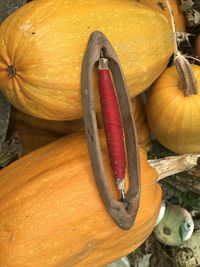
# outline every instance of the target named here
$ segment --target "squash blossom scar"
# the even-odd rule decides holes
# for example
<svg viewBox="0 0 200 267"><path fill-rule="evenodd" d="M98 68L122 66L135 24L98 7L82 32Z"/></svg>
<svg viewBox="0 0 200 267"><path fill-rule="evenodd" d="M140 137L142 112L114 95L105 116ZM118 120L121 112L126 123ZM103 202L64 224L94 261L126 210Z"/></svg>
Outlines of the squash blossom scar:
<svg viewBox="0 0 200 267"><path fill-rule="evenodd" d="M9 65L8 68L8 74L9 78L11 78L15 77L16 73L16 67L15 69L14 65Z"/></svg>

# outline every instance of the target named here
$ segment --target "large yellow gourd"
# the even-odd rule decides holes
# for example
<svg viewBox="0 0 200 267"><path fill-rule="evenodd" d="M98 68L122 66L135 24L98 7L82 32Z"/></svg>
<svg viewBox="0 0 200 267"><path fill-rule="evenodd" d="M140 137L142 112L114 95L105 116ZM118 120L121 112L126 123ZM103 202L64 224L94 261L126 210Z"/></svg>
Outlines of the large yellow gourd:
<svg viewBox="0 0 200 267"><path fill-rule="evenodd" d="M136 96L147 88L160 74L164 70L173 51L172 33L170 25L165 17L160 13L145 7L131 0L96 0L92 1L86 0L45 0L30 2L9 16L0 26L0 89L17 108L24 112L37 117L54 120L63 120L74 119L82 117L82 111L80 81L82 61L90 34L94 31L102 31L110 41L118 55L123 67L127 81L130 97ZM97 87L95 93L95 99L98 99ZM96 85L96 74L93 79Z"/></svg>
<svg viewBox="0 0 200 267"><path fill-rule="evenodd" d="M141 201L134 226L126 232L117 226L106 211L98 192L94 179L88 155L85 137L81 134L76 134L61 139L27 155L0 171L0 265L4 267L43 267L58 267L65 266L69 267L82 266L80 267L102 266L134 250L149 236L153 229L161 206L161 190L156 181L157 177L156 171L148 165L146 154L142 149L140 153L141 181ZM104 143L101 136L105 168L110 187L117 198L115 187Z"/></svg>
<svg viewBox="0 0 200 267"><path fill-rule="evenodd" d="M169 3L173 12L175 22L176 30L179 32L186 32L186 20L184 16L184 13L180 11L180 7L181 1L179 0L169 0ZM149 7L155 10L160 12L165 15L168 19L171 24L171 19L169 11L166 4L166 0L134 0Z"/></svg>

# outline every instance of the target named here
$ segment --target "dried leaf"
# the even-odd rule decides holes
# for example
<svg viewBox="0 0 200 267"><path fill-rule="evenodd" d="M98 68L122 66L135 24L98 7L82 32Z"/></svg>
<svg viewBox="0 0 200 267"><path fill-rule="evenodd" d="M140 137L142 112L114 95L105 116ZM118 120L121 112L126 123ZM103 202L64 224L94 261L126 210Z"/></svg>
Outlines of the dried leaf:
<svg viewBox="0 0 200 267"><path fill-rule="evenodd" d="M2 143L5 141L8 128L9 120L10 116L11 106L2 94L0 92L0 144L4 144Z"/></svg>
<svg viewBox="0 0 200 267"><path fill-rule="evenodd" d="M191 9L187 11L186 14L187 21L189 26L191 27L200 25L200 12L194 9Z"/></svg>
<svg viewBox="0 0 200 267"><path fill-rule="evenodd" d="M4 167L10 163L11 162L17 159L22 156L22 152L23 152L22 146L19 141L18 135L16 133L12 135L7 141L0 145L0 167Z"/></svg>
<svg viewBox="0 0 200 267"><path fill-rule="evenodd" d="M192 168L192 169L188 171L189 174L197 177L200 177L200 166L199 165ZM200 181L199 182L200 184Z"/></svg>
<svg viewBox="0 0 200 267"><path fill-rule="evenodd" d="M180 10L183 12L185 12L193 7L194 3L194 1L192 0L181 0Z"/></svg>

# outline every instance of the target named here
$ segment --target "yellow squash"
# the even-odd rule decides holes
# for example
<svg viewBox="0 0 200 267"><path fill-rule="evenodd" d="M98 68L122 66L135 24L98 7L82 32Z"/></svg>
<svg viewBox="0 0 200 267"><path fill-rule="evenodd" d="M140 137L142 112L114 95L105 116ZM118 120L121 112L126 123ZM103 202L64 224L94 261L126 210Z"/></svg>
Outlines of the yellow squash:
<svg viewBox="0 0 200 267"><path fill-rule="evenodd" d="M16 109L13 109L11 115L9 127L9 132L17 132L19 136L20 141L23 147L23 154L26 154L40 147L58 139L59 138L69 134L77 132L84 131L84 124L83 119L78 119L70 121L52 121L36 118L23 113ZM145 106L140 96L136 97L131 100L132 111L135 121L136 128L138 139L138 144L147 152L150 148L150 132L146 118ZM98 114L97 119L98 127L103 128L102 120L100 114Z"/></svg>
<svg viewBox="0 0 200 267"><path fill-rule="evenodd" d="M83 134L75 134L56 141L25 156L0 171L0 266L5 267L43 267L58 267L65 266L69 267L82 266L87 267L96 266L102 266L129 253L134 250L149 236L153 229L159 213L162 195L160 186L156 183L157 177L156 170L148 165L145 151L140 150L141 186L141 201L134 226L126 232L117 226L106 211L98 192L94 179L88 155L85 137ZM111 190L116 198L117 195L105 147L105 141L101 136L102 146L106 173Z"/></svg>
<svg viewBox="0 0 200 267"><path fill-rule="evenodd" d="M173 51L172 33L170 25L163 15L131 0L96 0L92 1L86 0L44 0L30 2L9 16L0 26L0 89L7 97L15 107L24 112L37 117L54 120L68 120L82 117L80 78L82 61L90 34L94 31L102 31L111 42L118 55L124 70L129 90L130 96L134 97L147 88L160 74L164 70ZM98 96L97 88L95 87L95 98L97 103ZM94 74L94 82L96 85L96 75Z"/></svg>
<svg viewBox="0 0 200 267"><path fill-rule="evenodd" d="M175 22L176 30L179 32L186 32L186 20L184 15L185 14L180 11L180 7L181 1L179 0L169 0L170 5L173 12ZM155 10L160 12L165 15L168 19L171 24L170 12L169 14L169 12L166 4L166 0L136 0L136 1L149 7Z"/></svg>
<svg viewBox="0 0 200 267"><path fill-rule="evenodd" d="M136 129L137 133L138 141L139 146L142 148L147 152L150 150L150 129L147 120L146 112L146 108L142 98L143 97L139 96L138 97L131 99L131 103L133 115L135 120Z"/></svg>
<svg viewBox="0 0 200 267"><path fill-rule="evenodd" d="M70 121L51 121L43 119L36 118L23 113L16 109L12 109L9 127L9 133L17 132L18 136L23 148L23 154L26 154L51 142L54 141L63 136L77 132L84 131L84 124L83 119L78 119Z"/></svg>

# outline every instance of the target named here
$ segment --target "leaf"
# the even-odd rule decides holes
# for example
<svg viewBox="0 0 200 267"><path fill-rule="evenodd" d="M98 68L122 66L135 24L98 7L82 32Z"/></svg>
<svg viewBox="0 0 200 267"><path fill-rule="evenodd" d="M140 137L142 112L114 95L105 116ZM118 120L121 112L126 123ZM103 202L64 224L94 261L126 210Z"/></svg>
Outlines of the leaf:
<svg viewBox="0 0 200 267"><path fill-rule="evenodd" d="M195 26L200 25L200 12L198 12L198 11L194 9L191 9L186 12L186 16L188 23L188 25L192 27L193 26Z"/></svg>
<svg viewBox="0 0 200 267"><path fill-rule="evenodd" d="M185 12L192 8L194 4L194 1L190 0L181 0L180 10L183 12Z"/></svg>
<svg viewBox="0 0 200 267"><path fill-rule="evenodd" d="M0 167L4 167L10 163L11 162L21 157L23 151L22 146L19 141L18 135L15 132L8 140L1 145L0 150Z"/></svg>

